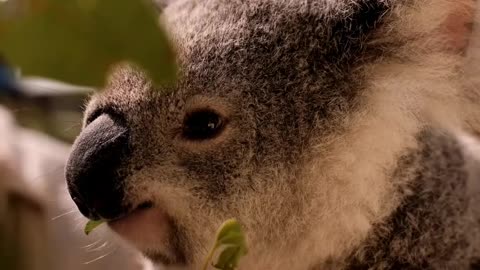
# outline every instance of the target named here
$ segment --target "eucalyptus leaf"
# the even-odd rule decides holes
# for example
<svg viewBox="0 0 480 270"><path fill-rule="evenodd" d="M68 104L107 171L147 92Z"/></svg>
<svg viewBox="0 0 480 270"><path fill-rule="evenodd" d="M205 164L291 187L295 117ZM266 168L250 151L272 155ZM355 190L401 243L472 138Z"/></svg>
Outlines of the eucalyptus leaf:
<svg viewBox="0 0 480 270"><path fill-rule="evenodd" d="M104 85L105 75L114 64L125 61L134 63L143 68L156 83L168 83L174 81L176 72L175 61L173 51L164 32L160 29L157 17L153 8L141 0L9 0L0 5L0 31L0 54L4 54L10 63L21 68L23 74L47 77L75 84L98 87ZM17 15L7 17L7 5L11 5L16 3L23 8Z"/></svg>
<svg viewBox="0 0 480 270"><path fill-rule="evenodd" d="M95 221L93 220L89 220L86 224L84 230L85 234L88 235L96 228L100 225L104 223L106 221L100 220Z"/></svg>
<svg viewBox="0 0 480 270"><path fill-rule="evenodd" d="M239 246L227 246L220 254L218 258L217 263L213 265L215 268L225 270L234 270L238 264L239 261L242 256L245 255L244 250Z"/></svg>
<svg viewBox="0 0 480 270"><path fill-rule="evenodd" d="M245 245L244 241L245 243L244 235L240 232L234 231L232 231L228 233L221 238L217 239L217 242L218 246L225 245L243 246Z"/></svg>
<svg viewBox="0 0 480 270"><path fill-rule="evenodd" d="M223 241L229 241L224 239L233 234L238 234L243 235L243 233L240 224L234 219L230 219L226 221L221 225L217 234L216 241L217 244L226 243Z"/></svg>
<svg viewBox="0 0 480 270"><path fill-rule="evenodd" d="M206 270L209 264L209 263L216 251L220 250L217 263L213 264L214 268L225 270L233 270L237 267L241 257L245 256L248 252L246 244L245 236L239 223L234 219L229 219L222 224L218 231L215 243L209 254L205 263L203 269Z"/></svg>

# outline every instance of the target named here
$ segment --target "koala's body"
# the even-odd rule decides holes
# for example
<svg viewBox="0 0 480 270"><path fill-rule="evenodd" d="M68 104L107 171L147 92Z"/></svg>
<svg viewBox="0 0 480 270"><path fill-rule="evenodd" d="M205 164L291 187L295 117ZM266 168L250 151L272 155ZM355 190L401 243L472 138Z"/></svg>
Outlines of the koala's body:
<svg viewBox="0 0 480 270"><path fill-rule="evenodd" d="M67 178L72 196L83 214L92 219L107 218L111 227L154 261L176 269L199 269L212 243L217 227L226 219L235 217L242 223L248 239L249 253L241 262L239 269L480 269L480 213L475 134L480 132L478 92L468 84L463 71L465 42L473 3L465 0L249 0L178 0L165 7L162 20L177 47L181 79L173 86L155 88L141 71L125 66L115 69L105 90L93 97L86 111L85 127L74 146L67 169Z"/></svg>

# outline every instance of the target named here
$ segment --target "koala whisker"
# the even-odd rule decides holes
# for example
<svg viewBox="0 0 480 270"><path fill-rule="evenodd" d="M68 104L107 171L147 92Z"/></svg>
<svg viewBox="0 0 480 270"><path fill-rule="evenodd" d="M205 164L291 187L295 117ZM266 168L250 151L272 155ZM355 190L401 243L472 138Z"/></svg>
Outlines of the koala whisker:
<svg viewBox="0 0 480 270"><path fill-rule="evenodd" d="M72 214L77 213L77 210L75 209L73 209L71 210L56 216L50 219L50 221L54 221L58 219Z"/></svg>
<svg viewBox="0 0 480 270"><path fill-rule="evenodd" d="M91 248L87 248L88 251L91 252L99 251L106 248L109 244L108 240L107 242L106 240L104 243L97 247L95 247L91 246Z"/></svg>
<svg viewBox="0 0 480 270"><path fill-rule="evenodd" d="M94 259L83 263L84 265L88 265L92 263L96 262L112 254L118 250L116 249L115 249L111 251Z"/></svg>
<svg viewBox="0 0 480 270"><path fill-rule="evenodd" d="M90 244L83 246L82 249L90 250L90 249L102 241L103 240L99 239L94 242Z"/></svg>

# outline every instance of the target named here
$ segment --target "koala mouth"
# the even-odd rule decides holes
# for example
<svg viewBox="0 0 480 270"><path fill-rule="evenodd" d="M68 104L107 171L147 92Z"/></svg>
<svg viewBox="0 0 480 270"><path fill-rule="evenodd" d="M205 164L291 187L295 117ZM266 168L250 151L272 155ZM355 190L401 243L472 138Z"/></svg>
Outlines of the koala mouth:
<svg viewBox="0 0 480 270"><path fill-rule="evenodd" d="M150 215L149 213L154 208L153 203L149 202L144 202L137 207L133 210L119 218L113 219L108 221L108 225L115 231L121 235L138 230L138 226L148 220L144 220Z"/></svg>
<svg viewBox="0 0 480 270"><path fill-rule="evenodd" d="M128 242L153 260L168 265L182 263L182 255L178 249L174 248L175 244L171 242L175 229L172 225L171 219L164 210L150 202L146 202L141 204L128 214L120 218L108 221L109 227Z"/></svg>

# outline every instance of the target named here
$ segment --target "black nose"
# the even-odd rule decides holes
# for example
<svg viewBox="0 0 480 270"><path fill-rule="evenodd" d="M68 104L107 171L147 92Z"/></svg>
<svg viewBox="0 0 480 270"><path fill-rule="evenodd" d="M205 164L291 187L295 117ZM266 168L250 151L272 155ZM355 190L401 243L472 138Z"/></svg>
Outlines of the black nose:
<svg viewBox="0 0 480 270"><path fill-rule="evenodd" d="M123 187L124 178L119 172L120 167L129 154L129 149L128 145L129 133L128 129L124 121L116 115L102 114L87 126L81 133L75 142L66 167L66 176L69 192L77 206L83 215L93 220L102 219L111 220L122 216L127 211L128 207L124 202L124 194Z"/></svg>

